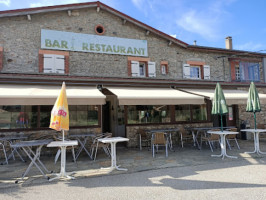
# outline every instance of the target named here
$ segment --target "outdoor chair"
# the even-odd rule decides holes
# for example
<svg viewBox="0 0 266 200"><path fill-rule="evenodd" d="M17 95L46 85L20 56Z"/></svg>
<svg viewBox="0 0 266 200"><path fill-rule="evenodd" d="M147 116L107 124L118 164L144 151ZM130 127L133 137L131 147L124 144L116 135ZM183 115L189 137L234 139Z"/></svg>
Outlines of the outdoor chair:
<svg viewBox="0 0 266 200"><path fill-rule="evenodd" d="M201 139L200 147L202 148L202 142L207 142L210 147L211 151L213 152L214 143L217 142L220 144L220 136L217 134L207 134L206 136L202 136ZM209 130L212 131L220 131L220 129L211 129L213 130Z"/></svg>
<svg viewBox="0 0 266 200"><path fill-rule="evenodd" d="M106 155L110 157L111 156L110 147L109 149L110 144L109 143L105 143L99 142L98 138L99 139L104 138L108 138L112 137L112 133L103 133L105 134L100 134L96 135L96 136L93 140L92 144L91 145L91 154L92 158L94 153L94 159L93 159L95 162L97 154L99 148L102 148L106 154Z"/></svg>
<svg viewBox="0 0 266 200"><path fill-rule="evenodd" d="M145 143L148 148L149 149L151 145L151 139L145 130L141 129L138 130L139 142L139 149L142 150L142 144Z"/></svg>
<svg viewBox="0 0 266 200"><path fill-rule="evenodd" d="M229 148L231 150L230 140L231 142L232 140L235 141L235 142L239 150L240 148L240 147L237 140L236 135L237 134L228 134L226 137L226 141ZM237 132L237 128L230 128L232 129L227 129L228 131Z"/></svg>
<svg viewBox="0 0 266 200"><path fill-rule="evenodd" d="M3 152L5 159L5 160L8 165L8 160L6 152L4 143L0 142L0 147Z"/></svg>
<svg viewBox="0 0 266 200"><path fill-rule="evenodd" d="M167 135L165 133L161 132L156 132L158 133L153 133L152 138L152 154L154 158L155 156L155 146L156 148L156 152L158 152L159 145L160 146L165 146L166 156L167 158L168 156L168 142Z"/></svg>
<svg viewBox="0 0 266 200"><path fill-rule="evenodd" d="M192 141L193 144L193 135L188 133L188 131L183 128L185 127L181 126L179 129L180 134L180 138L182 149L184 146L184 141Z"/></svg>

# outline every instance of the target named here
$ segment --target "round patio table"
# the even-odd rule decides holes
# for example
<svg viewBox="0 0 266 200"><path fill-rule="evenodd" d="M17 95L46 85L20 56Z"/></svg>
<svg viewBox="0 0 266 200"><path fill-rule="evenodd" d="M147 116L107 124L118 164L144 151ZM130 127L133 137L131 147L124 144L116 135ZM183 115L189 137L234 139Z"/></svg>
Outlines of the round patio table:
<svg viewBox="0 0 266 200"><path fill-rule="evenodd" d="M266 132L266 129L243 129L240 131L246 132L250 132L254 134L254 144L255 150L252 152L244 152L247 153L257 153L258 155L261 154L266 154L266 152L262 152L260 149L259 142L259 134L263 132Z"/></svg>
<svg viewBox="0 0 266 200"><path fill-rule="evenodd" d="M216 134L220 135L221 140L220 142L221 150L221 154L219 155L210 155L213 157L222 157L223 160L224 158L225 157L234 158L238 158L235 156L231 156L227 155L226 150L226 143L225 139L226 135L233 134L239 134L239 132L225 131L213 131L209 130L211 131L207 131L207 133L214 134Z"/></svg>

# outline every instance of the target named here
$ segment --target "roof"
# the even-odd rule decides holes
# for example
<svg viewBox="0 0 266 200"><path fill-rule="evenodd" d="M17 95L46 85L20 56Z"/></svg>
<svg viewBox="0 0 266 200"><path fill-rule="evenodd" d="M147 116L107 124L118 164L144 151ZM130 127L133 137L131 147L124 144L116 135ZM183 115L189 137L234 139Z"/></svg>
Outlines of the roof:
<svg viewBox="0 0 266 200"><path fill-rule="evenodd" d="M98 9L102 9L119 17L124 20L134 24L137 26L142 28L169 41L169 44L173 43L178 45L184 48L187 48L191 50L204 51L213 52L234 54L256 56L262 57L266 56L266 53L262 53L254 52L244 51L229 49L209 47L204 46L190 45L169 35L158 30L129 16L121 12L98 1L94 2L80 3L70 4L50 6L31 8L20 9L12 10L0 11L0 18L9 17L31 15L35 14L53 12L73 10L81 9L86 8L92 8L94 7Z"/></svg>

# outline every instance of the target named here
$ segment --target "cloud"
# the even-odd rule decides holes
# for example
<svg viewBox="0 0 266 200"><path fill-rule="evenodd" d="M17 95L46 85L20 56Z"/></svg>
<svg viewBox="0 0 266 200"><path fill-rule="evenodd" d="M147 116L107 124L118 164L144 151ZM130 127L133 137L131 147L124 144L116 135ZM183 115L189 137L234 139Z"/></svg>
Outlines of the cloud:
<svg viewBox="0 0 266 200"><path fill-rule="evenodd" d="M233 48L238 50L253 51L258 51L262 49L262 48L266 48L261 44L259 43L255 44L254 42L248 42L243 44L237 45Z"/></svg>
<svg viewBox="0 0 266 200"><path fill-rule="evenodd" d="M11 2L10 0L0 0L0 4L3 4L9 7Z"/></svg>

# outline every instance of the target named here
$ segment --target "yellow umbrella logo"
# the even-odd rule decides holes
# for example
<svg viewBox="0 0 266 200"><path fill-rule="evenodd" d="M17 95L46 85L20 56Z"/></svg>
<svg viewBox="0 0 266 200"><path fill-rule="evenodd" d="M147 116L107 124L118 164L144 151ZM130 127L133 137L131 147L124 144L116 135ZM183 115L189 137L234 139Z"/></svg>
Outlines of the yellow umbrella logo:
<svg viewBox="0 0 266 200"><path fill-rule="evenodd" d="M57 99L51 112L51 117L50 124L49 128L59 131L64 130L69 130L69 113L67 99L66 93L66 89L65 82L63 82L61 90L59 95ZM63 134L64 136L64 133Z"/></svg>

